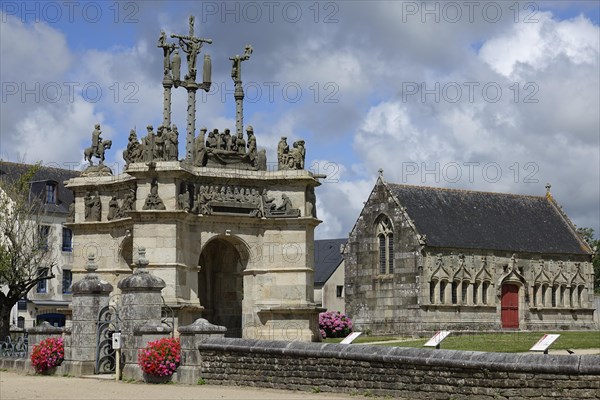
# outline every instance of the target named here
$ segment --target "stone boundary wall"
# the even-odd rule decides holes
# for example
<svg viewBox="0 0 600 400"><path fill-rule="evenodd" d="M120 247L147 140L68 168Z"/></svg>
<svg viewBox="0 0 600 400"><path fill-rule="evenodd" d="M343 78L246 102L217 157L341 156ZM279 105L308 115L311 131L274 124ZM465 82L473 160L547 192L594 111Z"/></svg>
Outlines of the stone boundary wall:
<svg viewBox="0 0 600 400"><path fill-rule="evenodd" d="M525 353L493 353L361 345L350 345L219 338L211 338L200 343L197 364L199 375L206 383L251 386L308 391L313 390L362 395L391 396L402 399L476 399L480 400L517 399L600 399L600 355L550 355Z"/></svg>

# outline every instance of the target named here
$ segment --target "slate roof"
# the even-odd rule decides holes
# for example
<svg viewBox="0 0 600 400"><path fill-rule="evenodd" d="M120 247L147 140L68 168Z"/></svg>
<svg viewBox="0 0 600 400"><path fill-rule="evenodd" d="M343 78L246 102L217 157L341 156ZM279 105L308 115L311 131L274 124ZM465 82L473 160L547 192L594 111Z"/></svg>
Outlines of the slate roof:
<svg viewBox="0 0 600 400"><path fill-rule="evenodd" d="M314 278L314 282L315 286L323 286L339 265L343 259L340 249L341 245L344 245L347 241L347 239L328 239L324 240L315 240L314 245L314 267L315 271Z"/></svg>
<svg viewBox="0 0 600 400"><path fill-rule="evenodd" d="M395 184L386 184L402 206L406 207L408 215L414 222L418 232L426 235L427 246L499 250L519 252L557 254L590 254L589 248L578 239L566 216L561 215L554 201L544 196L532 196L403 185Z"/></svg>
<svg viewBox="0 0 600 400"><path fill-rule="evenodd" d="M80 171L69 170L47 166L42 166L42 168L35 174L31 183L31 195L40 197L45 202L46 188L47 181L53 181L57 183L57 199L56 204L45 204L46 212L68 215L69 209L69 205L74 201L73 194L69 189L65 188L63 182L72 178L80 175ZM0 178L5 179L16 179L29 170L33 166L26 164L0 161Z"/></svg>

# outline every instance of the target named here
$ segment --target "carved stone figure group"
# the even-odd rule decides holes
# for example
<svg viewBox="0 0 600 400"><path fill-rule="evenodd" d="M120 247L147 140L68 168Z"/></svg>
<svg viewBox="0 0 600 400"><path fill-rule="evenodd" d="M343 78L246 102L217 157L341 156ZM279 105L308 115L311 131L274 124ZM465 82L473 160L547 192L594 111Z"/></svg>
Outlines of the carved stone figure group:
<svg viewBox="0 0 600 400"><path fill-rule="evenodd" d="M294 209L291 200L286 194L281 194L281 202L276 203L274 198L269 196L267 189L263 189L262 193L256 188L251 188L225 185L221 186L217 185L199 185L193 186L184 184L181 192L178 198L178 208L190 212L204 215L208 215L217 212L237 213L260 217L265 217L288 216L296 217L300 215L299 209ZM190 199L193 199L193 205L190 204ZM190 193L193 189L194 193Z"/></svg>
<svg viewBox="0 0 600 400"><path fill-rule="evenodd" d="M107 220L112 220L126 218L128 211L134 210L135 204L135 190L132 190L125 195L120 206L119 204L117 196L113 195L108 205ZM84 201L85 210L84 219L86 221L101 221L102 208L102 204L100 196L98 192L93 196L87 191Z"/></svg>
<svg viewBox="0 0 600 400"><path fill-rule="evenodd" d="M305 148L305 140L299 140L294 142L291 152L287 143L287 137L283 136L279 141L277 150L278 162L278 170L293 169L304 169L306 149Z"/></svg>
<svg viewBox="0 0 600 400"><path fill-rule="evenodd" d="M134 129L130 131L127 148L123 153L123 157L127 165L131 163L138 162L167 161L178 161L178 129L174 124L170 127L159 126L156 133L154 133L152 125L147 126L147 135L139 143Z"/></svg>
<svg viewBox="0 0 600 400"><path fill-rule="evenodd" d="M237 162L250 164L253 168L258 166L258 154L256 138L254 134L253 127L249 125L246 129L247 135L247 140L245 140L243 134L232 135L230 130L226 129L221 133L217 128L207 133L207 128L202 128L194 143L194 166L206 166L210 158L217 163L224 164Z"/></svg>

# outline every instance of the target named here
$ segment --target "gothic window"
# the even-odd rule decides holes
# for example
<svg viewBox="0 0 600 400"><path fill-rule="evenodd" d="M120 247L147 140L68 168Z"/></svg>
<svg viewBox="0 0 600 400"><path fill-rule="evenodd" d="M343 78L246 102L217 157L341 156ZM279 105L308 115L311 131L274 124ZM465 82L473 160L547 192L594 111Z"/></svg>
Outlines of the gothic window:
<svg viewBox="0 0 600 400"><path fill-rule="evenodd" d="M537 298L540 288L539 284L535 284L533 290L533 303L534 307L537 307L538 305L538 298Z"/></svg>
<svg viewBox="0 0 600 400"><path fill-rule="evenodd" d="M584 296L583 298L584 287L585 286L581 285L578 287L577 294L577 300L578 306L583 307L584 305Z"/></svg>
<svg viewBox="0 0 600 400"><path fill-rule="evenodd" d="M467 295L468 297L468 288L469 284L467 281L463 281L461 284L462 294L462 298L461 300L462 304L467 304L468 302Z"/></svg>
<svg viewBox="0 0 600 400"><path fill-rule="evenodd" d="M484 304L488 304L488 290L490 283L488 282L484 282L482 286L482 303Z"/></svg>
<svg viewBox="0 0 600 400"><path fill-rule="evenodd" d="M566 306L565 294L566 290L566 285L565 287L564 285L560 287L560 297L559 306L563 307Z"/></svg>
<svg viewBox="0 0 600 400"><path fill-rule="evenodd" d="M557 286L553 286L552 288L551 299L551 305L552 307L556 307L557 305Z"/></svg>
<svg viewBox="0 0 600 400"><path fill-rule="evenodd" d="M437 282L435 281L430 281L429 286L429 298L430 304L434 304L435 302L435 286Z"/></svg>
<svg viewBox="0 0 600 400"><path fill-rule="evenodd" d="M444 304L445 302L445 291L447 283L447 281L440 281L440 285L439 298L440 304Z"/></svg>
<svg viewBox="0 0 600 400"><path fill-rule="evenodd" d="M476 305L478 304L478 297L479 283L475 282L473 286L473 304Z"/></svg>
<svg viewBox="0 0 600 400"><path fill-rule="evenodd" d="M392 274L394 270L394 259L393 228L391 222L387 217L382 217L377 225L377 233L379 248L379 270L380 274Z"/></svg>
<svg viewBox="0 0 600 400"><path fill-rule="evenodd" d="M548 287L547 285L543 285L542 287L541 304L542 306L546 305L547 287Z"/></svg>
<svg viewBox="0 0 600 400"><path fill-rule="evenodd" d="M451 289L452 291L452 304L457 304L458 302L458 295L457 293L459 282L453 280Z"/></svg>

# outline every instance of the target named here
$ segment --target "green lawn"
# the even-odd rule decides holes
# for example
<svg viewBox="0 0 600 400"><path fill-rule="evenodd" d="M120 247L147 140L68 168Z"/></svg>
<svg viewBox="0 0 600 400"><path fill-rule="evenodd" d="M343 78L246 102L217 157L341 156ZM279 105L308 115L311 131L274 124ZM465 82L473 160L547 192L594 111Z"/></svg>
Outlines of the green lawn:
<svg viewBox="0 0 600 400"><path fill-rule="evenodd" d="M444 340L441 345L441 349L499 352L527 352L543 335L543 333L537 332L513 332L509 333L480 334L456 336L451 335ZM557 333L562 336L549 348L554 350L569 349L579 349L600 348L600 331L580 332L566 332L543 332L546 333ZM420 339L401 342L381 344L381 345L404 347L421 347L429 339Z"/></svg>
<svg viewBox="0 0 600 400"><path fill-rule="evenodd" d="M600 348L600 331L580 332L573 332L563 331L561 332L517 332L497 333L479 334L456 336L451 335L442 342L441 349L480 351L499 352L526 352L546 333L557 333L562 336L549 348L553 350ZM363 344L382 341L389 341L389 343L382 343L378 345L405 347L422 347L427 342L428 338L413 340L405 338L388 336L384 337L377 337L364 335L358 337L352 344ZM324 339L325 343L338 343L343 340L342 338ZM406 340L401 342L395 340Z"/></svg>

